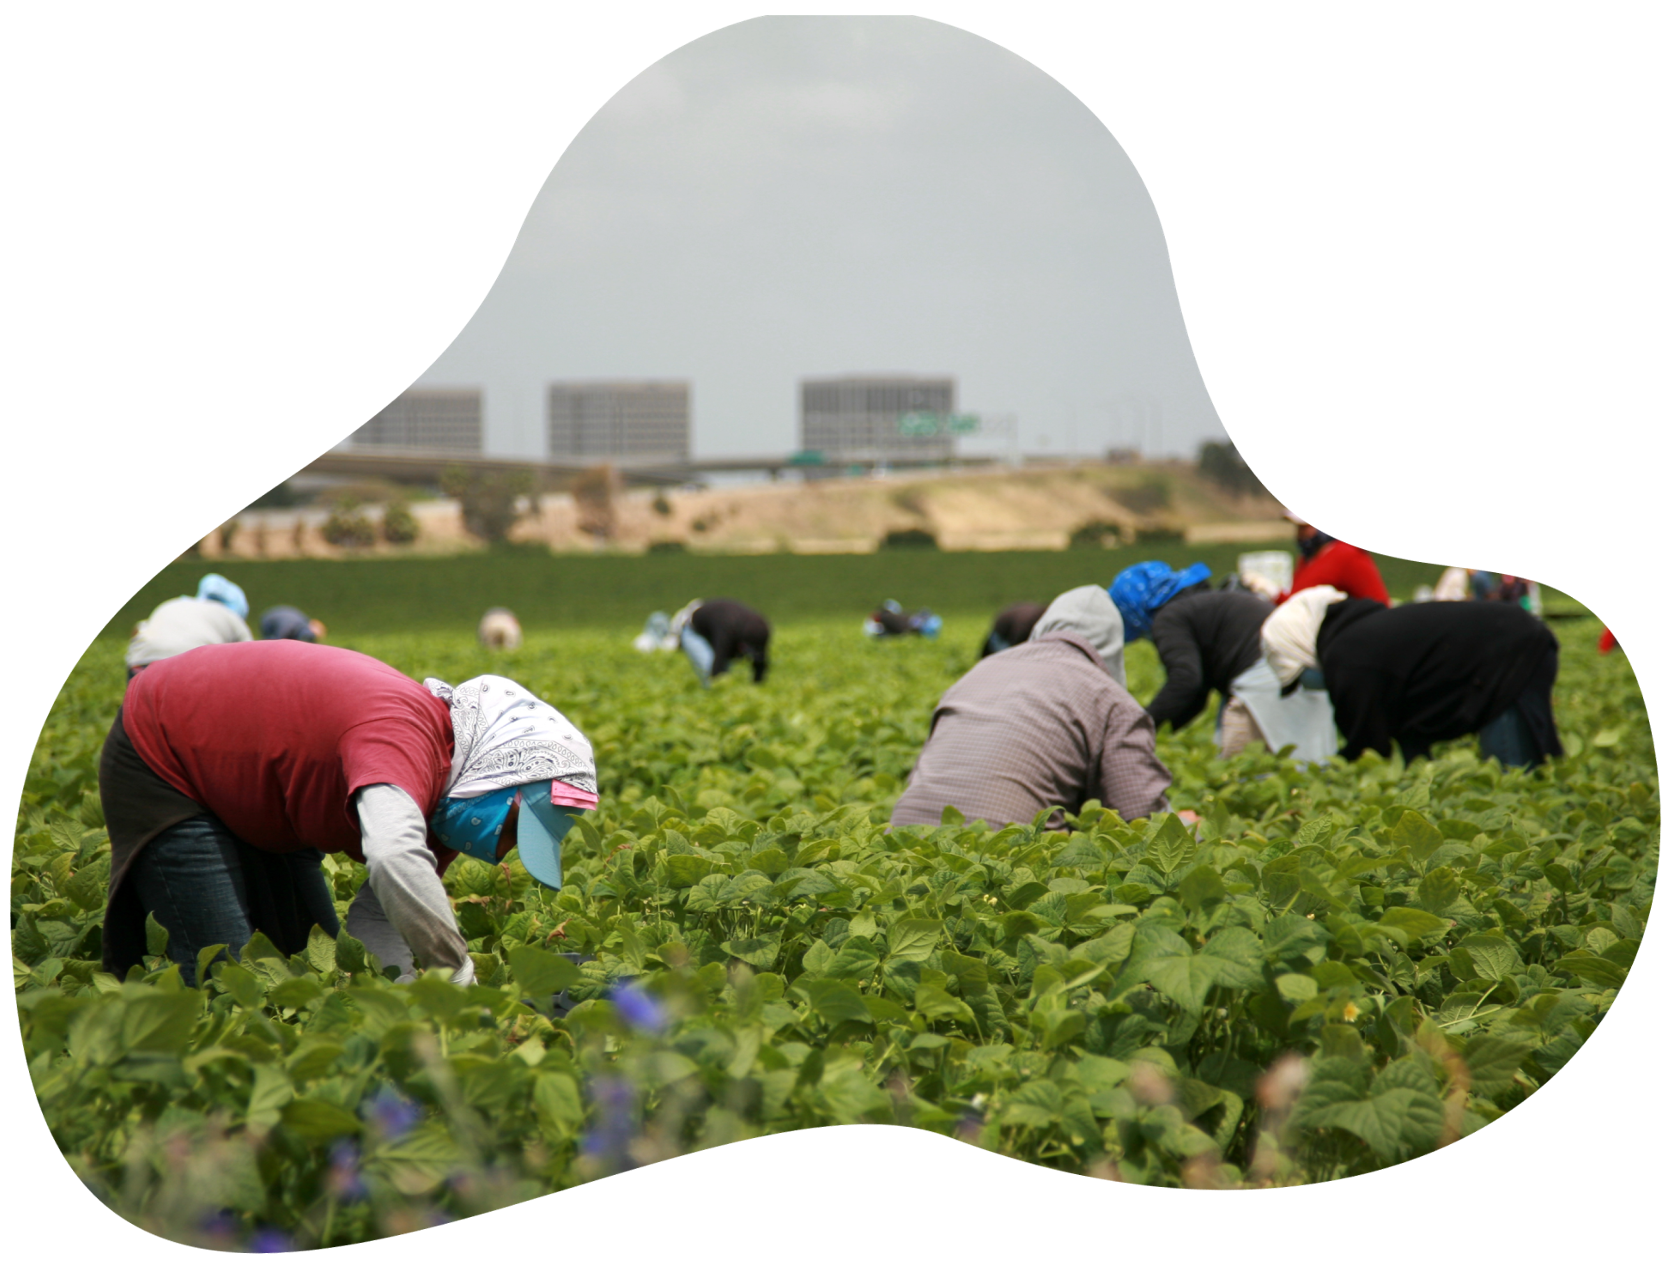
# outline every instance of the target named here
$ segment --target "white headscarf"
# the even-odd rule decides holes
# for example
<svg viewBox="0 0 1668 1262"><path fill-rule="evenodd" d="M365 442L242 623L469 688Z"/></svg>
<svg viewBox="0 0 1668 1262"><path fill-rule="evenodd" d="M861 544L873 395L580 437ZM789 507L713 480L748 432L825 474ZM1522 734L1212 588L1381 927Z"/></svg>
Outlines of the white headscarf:
<svg viewBox="0 0 1668 1262"><path fill-rule="evenodd" d="M598 793L592 744L563 714L508 678L485 674L453 687L434 677L423 680L429 691L449 704L454 732L454 755L443 797L475 797L504 788L555 779L591 795Z"/></svg>
<svg viewBox="0 0 1668 1262"><path fill-rule="evenodd" d="M1328 607L1346 598L1345 593L1328 585L1304 589L1294 594L1264 621L1261 630L1262 648L1269 663L1283 687L1292 684L1304 670L1319 666L1316 648L1318 633Z"/></svg>
<svg viewBox="0 0 1668 1262"><path fill-rule="evenodd" d="M1122 686L1126 681L1123 659L1124 631L1122 618L1107 589L1096 585L1088 585L1069 590L1056 598L1047 608L1030 633L1029 639L1034 641L1052 632L1072 632L1089 641L1096 650L1109 674Z"/></svg>

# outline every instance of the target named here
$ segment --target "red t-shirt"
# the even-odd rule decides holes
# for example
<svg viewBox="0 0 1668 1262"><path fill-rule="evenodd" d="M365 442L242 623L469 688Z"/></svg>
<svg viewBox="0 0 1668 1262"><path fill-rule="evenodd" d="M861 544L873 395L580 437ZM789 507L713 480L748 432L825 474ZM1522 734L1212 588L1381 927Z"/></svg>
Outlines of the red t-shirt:
<svg viewBox="0 0 1668 1262"><path fill-rule="evenodd" d="M309 847L346 854L363 863L360 832L350 799L358 789L383 782L403 788L427 818L438 803L450 770L454 741L448 705L419 683L380 661L346 649L287 640L206 645L150 665L129 683L122 712L123 725L138 754L164 781L218 817L239 838L263 851L286 852ZM443 868L455 852L429 840Z"/></svg>
<svg viewBox="0 0 1668 1262"><path fill-rule="evenodd" d="M1311 558L1303 562L1295 571L1290 592L1281 598L1281 603L1292 594L1305 589L1320 586L1332 586L1348 596L1374 600L1388 606L1390 602L1389 594L1370 554L1356 546L1335 540L1326 544Z"/></svg>

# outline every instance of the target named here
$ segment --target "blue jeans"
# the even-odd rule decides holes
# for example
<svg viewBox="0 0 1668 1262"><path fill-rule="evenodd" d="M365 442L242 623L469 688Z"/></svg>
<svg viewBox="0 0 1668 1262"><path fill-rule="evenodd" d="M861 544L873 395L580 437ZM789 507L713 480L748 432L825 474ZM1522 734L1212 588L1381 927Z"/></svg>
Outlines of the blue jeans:
<svg viewBox="0 0 1668 1262"><path fill-rule="evenodd" d="M1530 768L1538 764L1534 743L1526 721L1517 706L1513 705L1478 731L1480 753L1485 758L1494 757L1504 767Z"/></svg>
<svg viewBox="0 0 1668 1262"><path fill-rule="evenodd" d="M281 854L260 851L235 837L218 818L206 813L170 827L151 840L135 858L129 876L142 907L169 932L168 957L179 966L186 985L196 985L197 953L206 946L224 945L235 960L257 927L282 950L293 953L305 945L307 926L317 924L334 938L340 931L333 898L321 868L322 854L314 849Z"/></svg>
<svg viewBox="0 0 1668 1262"><path fill-rule="evenodd" d="M709 686L715 659L715 650L710 642L690 627L685 626L681 632L680 645L694 667L704 687Z"/></svg>

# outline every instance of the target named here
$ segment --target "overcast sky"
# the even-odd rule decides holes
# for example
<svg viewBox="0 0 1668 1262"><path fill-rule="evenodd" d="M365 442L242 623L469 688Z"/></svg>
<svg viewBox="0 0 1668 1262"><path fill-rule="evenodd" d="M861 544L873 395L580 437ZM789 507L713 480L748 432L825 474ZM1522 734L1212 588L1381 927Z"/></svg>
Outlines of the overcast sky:
<svg viewBox="0 0 1668 1262"><path fill-rule="evenodd" d="M1098 453L1113 445L1184 454L1223 433L1188 346L1158 219L1135 170L1105 126L1059 84L1002 48L950 27L911 17L753 19L686 45L627 84L580 133L544 185L501 275L480 309L420 383L483 387L488 452L543 456L543 387L553 379L680 378L691 381L695 455L778 454L798 447L798 379L859 372L954 375L960 410L1016 418L1022 451ZM1003 450L1007 443L964 439L964 451Z"/></svg>

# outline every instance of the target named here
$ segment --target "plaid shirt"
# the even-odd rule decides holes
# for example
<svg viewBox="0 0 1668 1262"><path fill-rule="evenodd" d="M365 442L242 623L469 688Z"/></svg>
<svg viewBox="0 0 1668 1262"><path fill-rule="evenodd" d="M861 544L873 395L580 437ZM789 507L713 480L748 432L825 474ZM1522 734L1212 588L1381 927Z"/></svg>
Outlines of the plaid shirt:
<svg viewBox="0 0 1668 1262"><path fill-rule="evenodd" d="M1061 631L983 659L944 694L935 709L931 732L891 817L892 825L939 824L944 806L953 804L968 820L983 819L995 826L1029 822L1047 806L1063 807L1075 813L1088 800L1097 799L1128 821L1168 809L1165 793L1172 778L1156 755L1154 724L1144 709L1109 675L1087 639Z"/></svg>

